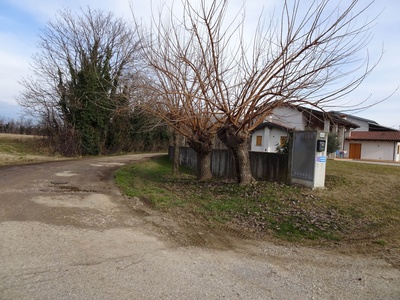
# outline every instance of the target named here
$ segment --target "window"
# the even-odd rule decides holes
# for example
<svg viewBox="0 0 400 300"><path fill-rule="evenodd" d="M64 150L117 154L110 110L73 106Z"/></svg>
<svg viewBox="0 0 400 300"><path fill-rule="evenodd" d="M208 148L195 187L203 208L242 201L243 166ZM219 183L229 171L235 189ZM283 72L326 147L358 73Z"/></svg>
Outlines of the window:
<svg viewBox="0 0 400 300"><path fill-rule="evenodd" d="M281 136L280 139L280 147L284 147L286 144L288 140L288 137L286 136Z"/></svg>
<svg viewBox="0 0 400 300"><path fill-rule="evenodd" d="M262 136L256 136L256 146L262 146Z"/></svg>

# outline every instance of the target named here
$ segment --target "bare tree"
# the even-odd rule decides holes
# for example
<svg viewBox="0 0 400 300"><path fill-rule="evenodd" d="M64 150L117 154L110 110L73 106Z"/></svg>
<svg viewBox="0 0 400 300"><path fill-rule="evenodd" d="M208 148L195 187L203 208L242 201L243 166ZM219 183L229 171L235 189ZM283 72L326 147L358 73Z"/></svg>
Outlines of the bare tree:
<svg viewBox="0 0 400 300"><path fill-rule="evenodd" d="M298 0L285 0L280 14L272 17L268 23L264 23L261 17L251 39L245 29L245 14L240 11L230 22L227 16L228 1L214 1L209 5L203 0L196 6L192 5L189 0L183 0L184 15L180 19L171 13L168 23L160 21L156 25L156 47L148 47L156 56L150 55L150 61L156 61L153 67L162 73L163 78L167 83L162 85L161 102L169 108L165 111L174 112L172 120L187 125L187 120L201 120L203 124L212 124L212 130L217 129L217 135L233 153L235 159L239 183L246 184L252 181L248 149L249 134L276 108L287 104L312 106L323 110L331 105L340 106L339 100L359 86L372 70L375 65L370 65L368 53L362 53L370 39L369 28L374 20L362 19L373 1L364 6L357 0L336 4L329 0L317 0L309 2ZM208 134L209 127L197 127L198 135Z"/></svg>
<svg viewBox="0 0 400 300"><path fill-rule="evenodd" d="M200 180L207 180L212 178L210 167L211 160L210 156L216 134L218 123L213 118L213 114L203 102L194 96L197 92L193 91L193 86L187 78L182 74L176 77L170 75L166 77L163 70L154 70L158 76L158 81L145 85L151 95L148 100L142 103L142 107L151 113L167 122L176 132L177 137L181 136L185 137L189 145L197 153L197 175ZM153 63L162 61L167 62L168 60L151 60ZM180 143L175 143L176 148Z"/></svg>
<svg viewBox="0 0 400 300"><path fill-rule="evenodd" d="M323 110L358 87L374 66L370 67L368 56L360 60L359 52L364 49L370 38L368 30L371 20L358 24L362 15L371 4L357 9L360 1L354 0L345 6L326 0L306 2L295 0L285 1L277 23L270 22L265 29L260 22L254 37L250 55L246 50L243 37L239 42L238 57L234 76L226 78L216 75L231 88L231 98L225 98L221 106L217 101L214 106L226 114L226 120L218 132L219 137L233 152L237 163L238 179L239 183L247 183L252 180L249 161L248 144L250 133L277 107L287 104L312 106ZM200 19L207 28L212 28L212 24L208 22L204 11ZM209 34L208 39L217 40Z"/></svg>
<svg viewBox="0 0 400 300"><path fill-rule="evenodd" d="M212 177L210 166L211 160L210 156L217 130L220 122L215 118L216 114L209 104L209 86L204 85L202 78L209 75L208 65L203 64L204 54L191 39L195 36L187 36L185 23L176 19L170 10L171 24L153 21L153 26L147 33L142 31L141 40L141 48L148 67L146 72L152 80L146 82L142 85L147 89L147 101L141 103L145 109L163 119L177 132L177 136L181 135L186 138L189 145L197 154L197 175L200 180L206 180ZM181 38L186 35L188 40Z"/></svg>

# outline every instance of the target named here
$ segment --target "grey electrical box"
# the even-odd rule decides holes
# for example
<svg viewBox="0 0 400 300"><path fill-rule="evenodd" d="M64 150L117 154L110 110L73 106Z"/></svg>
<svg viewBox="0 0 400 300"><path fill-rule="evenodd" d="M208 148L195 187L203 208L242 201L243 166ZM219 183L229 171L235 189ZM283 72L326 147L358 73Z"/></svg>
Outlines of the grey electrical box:
<svg viewBox="0 0 400 300"><path fill-rule="evenodd" d="M300 185L313 188L323 188L325 184L325 176L327 156L326 148L327 144L327 133L321 131L317 131L297 131L293 132L293 143L291 151L291 184Z"/></svg>

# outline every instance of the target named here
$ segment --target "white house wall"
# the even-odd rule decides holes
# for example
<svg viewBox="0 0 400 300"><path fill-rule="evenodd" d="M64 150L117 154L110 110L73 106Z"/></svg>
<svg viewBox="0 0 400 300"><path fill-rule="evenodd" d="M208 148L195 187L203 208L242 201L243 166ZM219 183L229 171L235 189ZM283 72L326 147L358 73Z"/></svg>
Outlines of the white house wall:
<svg viewBox="0 0 400 300"><path fill-rule="evenodd" d="M361 144L361 159L379 160L392 161L395 159L394 153L395 147L394 148L395 142L383 141L346 141L345 146L346 153L344 157L347 158L349 157L349 144L352 143Z"/></svg>
<svg viewBox="0 0 400 300"><path fill-rule="evenodd" d="M288 135L286 131L276 128L272 128L270 131L269 141L270 141L269 145L268 152L276 152L276 149L279 144L280 146L281 137L284 136L286 137Z"/></svg>
<svg viewBox="0 0 400 300"><path fill-rule="evenodd" d="M304 130L306 125L302 113L295 109L288 107L281 107L274 109L273 115L271 115L269 121L275 122L277 123L284 124L286 127L293 128L296 130Z"/></svg>
<svg viewBox="0 0 400 300"><path fill-rule="evenodd" d="M346 119L346 120L357 125L361 127L357 128L351 130L353 131L369 131L369 123L366 121L361 120L357 118L352 118L351 116L347 116Z"/></svg>
<svg viewBox="0 0 400 300"><path fill-rule="evenodd" d="M267 127L264 128L256 131L252 134L251 145L251 151L262 152L276 152L276 148L280 143L281 136L288 136L287 132L281 129L277 128L273 128L271 129ZM256 136L262 136L262 145L257 147L256 142Z"/></svg>
<svg viewBox="0 0 400 300"><path fill-rule="evenodd" d="M394 157L394 161L399 162L400 162L400 142L396 142L398 143L395 143L395 147L394 151L395 153Z"/></svg>
<svg viewBox="0 0 400 300"><path fill-rule="evenodd" d="M361 154L361 158L366 159L391 160L393 160L393 147L394 143L392 142L374 141L366 141L362 143Z"/></svg>
<svg viewBox="0 0 400 300"><path fill-rule="evenodd" d="M266 132L265 128L253 132L252 134L251 141L251 151L261 152L265 152L264 151L266 140L265 132ZM262 136L262 145L258 146L256 144L256 137L258 136Z"/></svg>

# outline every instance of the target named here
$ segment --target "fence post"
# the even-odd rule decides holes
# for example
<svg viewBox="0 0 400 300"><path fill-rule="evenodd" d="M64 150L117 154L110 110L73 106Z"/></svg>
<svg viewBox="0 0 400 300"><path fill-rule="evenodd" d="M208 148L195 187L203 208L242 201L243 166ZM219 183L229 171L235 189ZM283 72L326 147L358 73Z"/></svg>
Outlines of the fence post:
<svg viewBox="0 0 400 300"><path fill-rule="evenodd" d="M292 177L292 168L293 150L293 131L291 131L289 132L288 151L288 155L287 170L287 174L286 183L290 185Z"/></svg>

